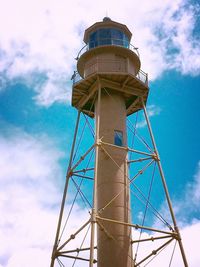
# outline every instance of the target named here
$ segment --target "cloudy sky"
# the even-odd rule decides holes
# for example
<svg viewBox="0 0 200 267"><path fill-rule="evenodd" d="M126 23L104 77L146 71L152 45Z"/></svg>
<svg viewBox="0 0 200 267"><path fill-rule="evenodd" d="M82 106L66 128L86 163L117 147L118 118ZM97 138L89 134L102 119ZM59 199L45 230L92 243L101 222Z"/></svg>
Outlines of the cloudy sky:
<svg viewBox="0 0 200 267"><path fill-rule="evenodd" d="M200 224L200 144L199 140L200 128L199 114L200 84L200 6L196 0L164 0L150 1L144 0L104 1L91 1L43 0L37 1L13 0L0 0L0 171L0 266L7 267L48 266L53 242L67 165L76 115L76 111L70 106L71 92L71 76L75 68L75 57L84 44L82 40L84 29L107 15L116 21L126 24L133 34L132 43L139 48L143 70L149 74L150 84L150 92L148 107L157 144L161 157L170 193L180 227L190 267L198 267L200 260L198 248L195 243L199 242ZM77 213L80 217L81 212L77 206Z"/></svg>

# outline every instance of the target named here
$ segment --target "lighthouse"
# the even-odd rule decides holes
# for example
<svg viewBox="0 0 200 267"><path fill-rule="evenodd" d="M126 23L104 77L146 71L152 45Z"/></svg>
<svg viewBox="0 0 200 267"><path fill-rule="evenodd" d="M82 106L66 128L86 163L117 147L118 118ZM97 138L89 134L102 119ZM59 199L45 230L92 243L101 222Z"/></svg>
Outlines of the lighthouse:
<svg viewBox="0 0 200 267"><path fill-rule="evenodd" d="M136 242L146 241L141 239L136 241L132 235L132 229L143 229L166 234L169 243L175 239L179 244L184 266L188 266L179 232L173 211L159 156L146 110L146 104L149 92L148 75L141 70L141 63L138 49L131 44L132 34L126 25L116 22L105 16L104 21L97 22L85 30L84 37L85 46L81 49L76 58L77 62L77 68L72 77L73 81L72 92L72 106L78 110L78 116L69 164L66 181L52 256L51 267L55 265L55 259L62 257L88 261L88 266L92 267L95 263L99 267L132 267L141 266L148 259L159 252L166 244L151 252L138 262L133 255L132 245ZM130 195L130 185L133 180L129 175L129 169L130 163L145 160L141 158L131 162L127 153L131 152L146 156L158 165L166 199L173 224L169 232L139 225L132 223L132 211ZM59 237L69 182L76 168L93 149L95 151L94 164L94 180L92 206L89 220L65 241L60 246ZM152 153L139 152L128 147L127 138L127 117L140 111L144 111L146 121L153 145ZM93 145L80 159L73 167L72 163L80 118L80 114L93 119L95 123L95 140ZM90 244L88 248L82 249L63 250L68 243L75 238L87 225L90 225ZM79 251L89 251L88 259L79 256ZM69 256L69 252L78 252L77 256ZM164 236L155 238L163 240ZM87 168L82 171L86 174ZM139 176L144 172L140 170Z"/></svg>

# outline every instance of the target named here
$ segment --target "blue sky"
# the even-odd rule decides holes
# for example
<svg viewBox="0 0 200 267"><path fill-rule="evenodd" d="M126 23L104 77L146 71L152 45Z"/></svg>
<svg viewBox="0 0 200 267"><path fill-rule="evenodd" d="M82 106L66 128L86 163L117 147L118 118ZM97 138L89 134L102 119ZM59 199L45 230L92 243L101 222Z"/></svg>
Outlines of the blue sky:
<svg viewBox="0 0 200 267"><path fill-rule="evenodd" d="M112 19L127 25L133 34L132 43L139 48L143 70L148 72L150 81L150 93L148 101L148 109L157 145L161 158L170 194L181 230L189 261L191 267L199 267L200 257L196 244L200 229L200 144L199 140L200 124L199 116L200 112L199 100L200 96L200 44L199 39L200 29L199 6L198 1L171 0L153 1L119 1L118 5L113 1L74 1L70 4L65 1L43 0L38 2L21 0L11 1L0 0L1 7L0 16L0 167L0 211L2 215L0 221L0 239L3 246L0 251L0 267L25 267L29 261L29 266L48 266L55 232L63 185L77 112L70 106L71 90L71 76L75 68L76 61L74 59L83 45L82 41L84 30L96 21L100 21L107 13ZM86 217L77 205L76 210L79 218Z"/></svg>

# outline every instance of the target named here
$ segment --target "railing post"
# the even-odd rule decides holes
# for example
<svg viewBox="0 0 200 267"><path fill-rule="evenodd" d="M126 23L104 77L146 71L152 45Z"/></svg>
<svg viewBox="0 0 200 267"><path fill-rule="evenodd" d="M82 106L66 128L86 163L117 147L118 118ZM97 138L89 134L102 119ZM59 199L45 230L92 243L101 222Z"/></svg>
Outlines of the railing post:
<svg viewBox="0 0 200 267"><path fill-rule="evenodd" d="M148 73L146 73L146 79L145 84L148 84Z"/></svg>

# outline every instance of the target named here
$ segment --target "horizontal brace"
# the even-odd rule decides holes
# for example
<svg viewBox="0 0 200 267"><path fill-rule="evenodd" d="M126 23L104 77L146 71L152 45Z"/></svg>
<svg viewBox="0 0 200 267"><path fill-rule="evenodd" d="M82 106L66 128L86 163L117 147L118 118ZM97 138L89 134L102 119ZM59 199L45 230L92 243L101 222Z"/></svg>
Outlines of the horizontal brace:
<svg viewBox="0 0 200 267"><path fill-rule="evenodd" d="M84 178L90 180L94 180L94 178L87 176L76 174L73 173L72 175L77 177Z"/></svg>
<svg viewBox="0 0 200 267"><path fill-rule="evenodd" d="M151 231L156 232L162 233L170 235L173 233L170 232L161 230L149 227L143 226L137 224L133 224L119 221L105 218L98 216L96 216L97 219L109 222L118 224L132 227L136 229L142 229Z"/></svg>
<svg viewBox="0 0 200 267"><path fill-rule="evenodd" d="M101 141L100 140L100 144L101 144L113 147L124 150L132 152L139 154L148 156L152 158L155 158L155 154L154 153L152 154L145 152L132 149L128 147L119 146L113 145L115 144L108 143Z"/></svg>
<svg viewBox="0 0 200 267"><path fill-rule="evenodd" d="M81 172L86 173L88 171L94 170L94 168L86 168L88 169L84 169L73 171L73 175L75 173L80 173Z"/></svg>
<svg viewBox="0 0 200 267"><path fill-rule="evenodd" d="M59 252L59 254L64 254L76 252L85 251L92 249L89 247L87 248L78 248L73 250L63 251ZM97 246L95 246L94 249L97 249Z"/></svg>
<svg viewBox="0 0 200 267"><path fill-rule="evenodd" d="M152 159L154 157L149 157L147 158L142 158L134 160L130 160L127 162L128 164L138 162L142 162L143 161Z"/></svg>
<svg viewBox="0 0 200 267"><path fill-rule="evenodd" d="M171 238L175 235L173 233L170 235L163 236L157 237L153 237L153 236L149 238L136 240L132 240L131 243L132 244L142 242L148 241L152 241L153 242L155 240L163 239L167 238Z"/></svg>
<svg viewBox="0 0 200 267"><path fill-rule="evenodd" d="M64 255L60 254L62 255L59 254L58 256L63 257L70 258L78 260L88 261L89 263L90 260L85 258L73 256L68 255Z"/></svg>
<svg viewBox="0 0 200 267"><path fill-rule="evenodd" d="M146 155L153 158L155 157L155 154L154 153L152 154L141 151L135 150L130 148L126 148L128 149L128 151L143 155Z"/></svg>

